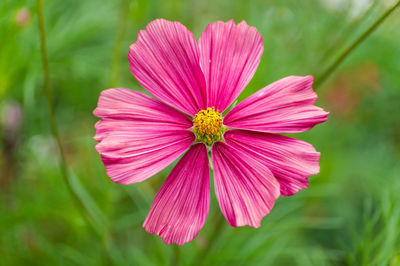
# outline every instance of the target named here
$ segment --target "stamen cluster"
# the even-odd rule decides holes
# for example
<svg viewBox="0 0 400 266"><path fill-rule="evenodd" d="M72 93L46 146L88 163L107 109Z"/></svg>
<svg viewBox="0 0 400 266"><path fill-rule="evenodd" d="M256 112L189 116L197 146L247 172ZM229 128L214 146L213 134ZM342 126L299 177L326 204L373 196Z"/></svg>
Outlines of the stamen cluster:
<svg viewBox="0 0 400 266"><path fill-rule="evenodd" d="M205 109L196 114L193 121L194 126L193 130L196 136L196 141L203 142L210 146L216 141L222 141L222 134L224 133L225 129L222 124L222 119L221 115L218 110L213 107L208 107L210 108Z"/></svg>

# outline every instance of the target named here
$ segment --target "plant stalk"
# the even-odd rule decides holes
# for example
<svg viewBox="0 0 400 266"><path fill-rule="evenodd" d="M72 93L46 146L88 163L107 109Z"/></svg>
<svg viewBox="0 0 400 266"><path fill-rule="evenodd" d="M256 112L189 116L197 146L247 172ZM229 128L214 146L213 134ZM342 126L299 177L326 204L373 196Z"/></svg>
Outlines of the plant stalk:
<svg viewBox="0 0 400 266"><path fill-rule="evenodd" d="M119 77L120 69L119 71L120 61L121 49L121 45L123 41L127 25L127 23L130 7L130 0L122 0L121 2L120 19L118 23L114 45L112 52L111 64L110 71L110 76L109 87L114 88L117 84Z"/></svg>
<svg viewBox="0 0 400 266"><path fill-rule="evenodd" d="M220 213L216 213L215 216L215 226L210 238L209 239L207 245L203 250L199 252L193 264L200 266L205 264L207 256L208 256L213 247L214 247L215 243L221 235L221 234L224 230L225 217Z"/></svg>
<svg viewBox="0 0 400 266"><path fill-rule="evenodd" d="M389 17L389 15L393 13L400 5L400 0L386 11L382 16L378 18L376 22L373 24L361 35L348 47L344 50L332 64L318 77L316 79L314 83L314 87L317 88L326 81L326 80L337 68L347 57L352 51L356 48L368 37Z"/></svg>
<svg viewBox="0 0 400 266"><path fill-rule="evenodd" d="M43 0L37 0L38 20L40 36L41 50L41 54L43 67L44 79L44 89L46 96L47 103L49 112L49 118L51 130L52 134L56 141L57 146L60 158L60 165L61 175L64 182L73 200L78 207L82 214L85 220L88 224L92 225L89 220L89 216L86 212L84 207L82 203L74 192L68 177L68 169L66 160L65 151L63 147L57 126L55 116L55 112L53 100L52 96L52 92L50 80L50 73L49 69L48 56L46 44L46 38L44 22L43 5Z"/></svg>

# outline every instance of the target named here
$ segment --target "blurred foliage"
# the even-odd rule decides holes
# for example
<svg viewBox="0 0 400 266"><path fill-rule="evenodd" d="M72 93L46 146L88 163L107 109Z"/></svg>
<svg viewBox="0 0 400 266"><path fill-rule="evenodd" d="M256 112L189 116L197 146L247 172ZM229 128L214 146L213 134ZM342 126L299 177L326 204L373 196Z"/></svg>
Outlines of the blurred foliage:
<svg viewBox="0 0 400 266"><path fill-rule="evenodd" d="M332 113L328 122L296 137L311 142L321 153L321 173L310 178L310 187L294 196L279 199L271 213L264 219L261 228L231 228L224 222L219 236L213 237L216 222L221 216L216 199L212 198L210 214L203 229L195 240L181 247L167 246L157 237L147 234L141 226L149 209L153 198L172 166L144 183L127 186L112 183L106 175L93 140L95 119L91 113L95 107L101 90L115 86L144 91L130 74L127 56L128 46L136 40L137 32L153 19L161 17L182 22L198 37L208 24L218 20L245 20L263 35L265 50L261 63L252 81L239 98L241 100L273 81L288 75L319 75L339 53L383 13L394 1L286 0L240 0L236 1L224 0L162 0L115 1L45 0L45 17L51 75L57 118L71 173L71 186L89 213L90 226L76 207L60 177L57 150L49 129L48 114L45 102L35 1L21 0L2 0L0 7L0 109L1 113L0 148L0 265L164 265L179 259L182 264L227 265L400 265L400 82L400 14L398 10L366 41L358 47L331 78L317 90L321 98L317 103Z"/></svg>

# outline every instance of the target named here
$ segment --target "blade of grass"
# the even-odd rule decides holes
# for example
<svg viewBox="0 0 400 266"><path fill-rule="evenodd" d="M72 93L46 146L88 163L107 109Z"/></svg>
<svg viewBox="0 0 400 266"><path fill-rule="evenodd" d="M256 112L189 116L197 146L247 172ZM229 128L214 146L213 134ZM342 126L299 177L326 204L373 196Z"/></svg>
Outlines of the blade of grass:
<svg viewBox="0 0 400 266"><path fill-rule="evenodd" d="M104 235L107 230L107 219L94 200L83 185L78 177L74 173L70 171L68 180L70 185L72 189L83 205L90 216L93 226L96 230L99 235Z"/></svg>

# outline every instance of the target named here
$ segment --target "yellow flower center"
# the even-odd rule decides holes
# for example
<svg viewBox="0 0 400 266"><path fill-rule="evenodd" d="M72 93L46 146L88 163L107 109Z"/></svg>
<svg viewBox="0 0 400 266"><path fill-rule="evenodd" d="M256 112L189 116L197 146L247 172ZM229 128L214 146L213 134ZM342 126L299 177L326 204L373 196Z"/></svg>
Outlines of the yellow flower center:
<svg viewBox="0 0 400 266"><path fill-rule="evenodd" d="M226 131L222 124L222 119L221 115L218 110L216 111L214 107L210 108L210 107L205 110L201 110L200 112L195 115L193 122L194 126L193 130L196 136L196 141L203 142L210 146L216 141L222 141L222 134Z"/></svg>

